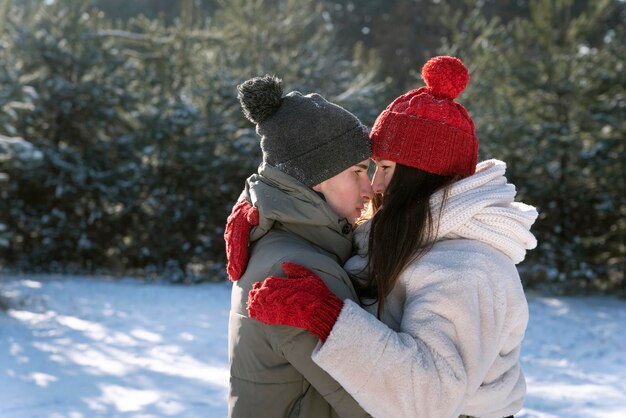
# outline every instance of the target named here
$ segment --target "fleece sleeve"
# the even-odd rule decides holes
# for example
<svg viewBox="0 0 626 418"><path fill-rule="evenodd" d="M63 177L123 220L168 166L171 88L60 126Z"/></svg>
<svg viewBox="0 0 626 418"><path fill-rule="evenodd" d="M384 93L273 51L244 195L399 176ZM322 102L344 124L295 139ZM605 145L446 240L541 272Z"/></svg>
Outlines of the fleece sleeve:
<svg viewBox="0 0 626 418"><path fill-rule="evenodd" d="M502 303L499 290L490 285L490 281L467 277L467 271L464 275L440 271L429 274L428 278L419 278L421 287L408 291L399 332L394 331L351 301L347 301L327 341L317 346L312 360L332 375L373 417L459 417L468 398L480 385L497 351L498 340L503 326ZM418 278L410 278L416 283Z"/></svg>

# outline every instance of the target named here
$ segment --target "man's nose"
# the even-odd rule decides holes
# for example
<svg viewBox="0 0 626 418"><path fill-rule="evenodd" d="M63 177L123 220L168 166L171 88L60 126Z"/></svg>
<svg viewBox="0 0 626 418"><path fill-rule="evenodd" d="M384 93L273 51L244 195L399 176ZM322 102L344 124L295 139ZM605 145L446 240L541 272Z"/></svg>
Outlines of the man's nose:
<svg viewBox="0 0 626 418"><path fill-rule="evenodd" d="M362 190L362 197L367 200L371 200L373 198L374 192L372 186L369 181L369 180L366 179L363 183Z"/></svg>

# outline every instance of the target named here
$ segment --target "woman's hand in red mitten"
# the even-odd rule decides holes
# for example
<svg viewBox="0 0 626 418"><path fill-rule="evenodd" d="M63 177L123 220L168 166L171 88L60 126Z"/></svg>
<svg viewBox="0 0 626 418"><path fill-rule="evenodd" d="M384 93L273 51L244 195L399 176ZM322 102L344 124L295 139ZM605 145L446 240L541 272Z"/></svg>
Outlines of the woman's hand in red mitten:
<svg viewBox="0 0 626 418"><path fill-rule="evenodd" d="M245 272L248 260L248 248L251 227L259 224L259 216L258 209L250 204L246 199L242 199L234 205L230 215L227 220L224 235L228 263L227 267L227 271L230 281L238 281Z"/></svg>
<svg viewBox="0 0 626 418"><path fill-rule="evenodd" d="M343 306L343 302L329 290L322 280L313 272L307 268L297 264L285 262L281 265L288 277L270 276L261 282L255 283L248 296L248 311L249 317L270 325L286 325L305 329L317 336L324 342L330 333L336 321Z"/></svg>

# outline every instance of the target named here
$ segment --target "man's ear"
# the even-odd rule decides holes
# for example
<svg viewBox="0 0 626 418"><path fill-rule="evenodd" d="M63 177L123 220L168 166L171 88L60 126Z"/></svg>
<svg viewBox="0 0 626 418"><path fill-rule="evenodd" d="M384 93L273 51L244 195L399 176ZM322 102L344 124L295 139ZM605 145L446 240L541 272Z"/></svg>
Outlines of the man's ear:
<svg viewBox="0 0 626 418"><path fill-rule="evenodd" d="M322 183L318 184L312 187L313 190L319 193L322 193L321 188L321 184Z"/></svg>

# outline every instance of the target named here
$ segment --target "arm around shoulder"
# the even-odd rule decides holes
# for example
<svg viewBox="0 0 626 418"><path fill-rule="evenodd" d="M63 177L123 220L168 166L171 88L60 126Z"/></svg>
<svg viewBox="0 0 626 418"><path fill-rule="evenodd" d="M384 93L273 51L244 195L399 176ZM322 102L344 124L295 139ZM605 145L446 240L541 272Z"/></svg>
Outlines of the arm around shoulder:
<svg viewBox="0 0 626 418"><path fill-rule="evenodd" d="M266 334L275 352L284 357L323 397L341 417L370 417L349 393L348 394L338 382L312 361L312 352L320 340L306 330L282 325L263 325L266 330ZM321 277L325 276L326 282L338 281L334 287L342 287L341 282L337 278L329 277L322 271L315 269L310 269ZM279 278L274 280L300 280L296 278ZM350 289L342 289L340 293L349 294Z"/></svg>

